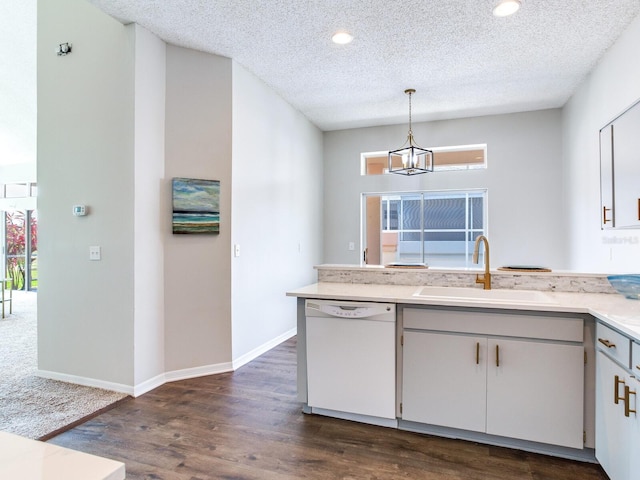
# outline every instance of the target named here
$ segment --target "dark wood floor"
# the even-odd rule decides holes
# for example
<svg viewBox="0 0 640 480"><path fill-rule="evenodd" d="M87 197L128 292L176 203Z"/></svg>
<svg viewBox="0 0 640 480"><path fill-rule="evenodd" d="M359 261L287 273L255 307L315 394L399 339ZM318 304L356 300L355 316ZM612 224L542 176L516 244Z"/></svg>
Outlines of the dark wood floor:
<svg viewBox="0 0 640 480"><path fill-rule="evenodd" d="M127 480L150 479L160 480L251 479L338 479L519 480L607 480L598 466L461 441L439 438L323 417L302 414L296 395L295 339L291 339L235 372L167 384L138 398L125 401L118 406L52 439L50 443L126 462Z"/></svg>

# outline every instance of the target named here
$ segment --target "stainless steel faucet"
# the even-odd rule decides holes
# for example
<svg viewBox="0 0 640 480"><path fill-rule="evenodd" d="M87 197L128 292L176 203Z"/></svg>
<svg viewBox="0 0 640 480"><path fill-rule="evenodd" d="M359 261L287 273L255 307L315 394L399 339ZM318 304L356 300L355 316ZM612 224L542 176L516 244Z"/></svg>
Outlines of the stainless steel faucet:
<svg viewBox="0 0 640 480"><path fill-rule="evenodd" d="M476 279L476 283L482 283L485 290L490 290L491 288L490 258L490 249L488 239L484 235L480 235L476 239L473 256L473 263L477 264L479 255L479 247L481 240L484 244L484 253L485 271L483 275L477 274Z"/></svg>

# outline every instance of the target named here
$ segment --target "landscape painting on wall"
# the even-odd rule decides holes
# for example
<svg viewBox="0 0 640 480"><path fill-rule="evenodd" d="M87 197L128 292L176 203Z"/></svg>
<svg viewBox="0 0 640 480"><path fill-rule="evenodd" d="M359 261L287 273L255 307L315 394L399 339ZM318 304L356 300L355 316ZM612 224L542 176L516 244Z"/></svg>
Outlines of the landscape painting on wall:
<svg viewBox="0 0 640 480"><path fill-rule="evenodd" d="M174 234L219 233L220 221L219 199L220 195L220 181L183 178L173 178L172 184L173 200L173 221L172 226Z"/></svg>

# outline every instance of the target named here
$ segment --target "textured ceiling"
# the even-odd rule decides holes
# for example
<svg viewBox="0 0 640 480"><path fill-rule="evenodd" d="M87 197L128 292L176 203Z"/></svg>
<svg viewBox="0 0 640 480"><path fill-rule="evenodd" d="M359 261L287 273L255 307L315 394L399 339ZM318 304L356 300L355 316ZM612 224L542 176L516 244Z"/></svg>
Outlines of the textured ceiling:
<svg viewBox="0 0 640 480"><path fill-rule="evenodd" d="M123 23L136 22L170 43L232 58L270 86L323 130L328 130L407 122L408 102L404 90L411 87L417 90L412 100L414 121L462 117L560 107L565 103L582 80L640 11L640 0L522 0L522 8L513 16L502 18L492 16L492 9L498 0L261 0L88 0ZM348 30L355 38L350 45L336 45L329 40L334 32Z"/></svg>

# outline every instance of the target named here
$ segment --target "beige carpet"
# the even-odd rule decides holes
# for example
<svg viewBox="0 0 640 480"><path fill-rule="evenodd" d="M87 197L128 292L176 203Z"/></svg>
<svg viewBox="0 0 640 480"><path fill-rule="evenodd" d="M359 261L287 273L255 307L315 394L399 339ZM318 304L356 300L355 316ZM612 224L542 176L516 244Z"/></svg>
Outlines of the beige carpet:
<svg viewBox="0 0 640 480"><path fill-rule="evenodd" d="M0 319L0 430L21 435L33 439L48 438L54 434L80 422L105 409L127 396L120 393L36 377L37 361L37 335L36 292L13 292L14 296L13 314Z"/></svg>

